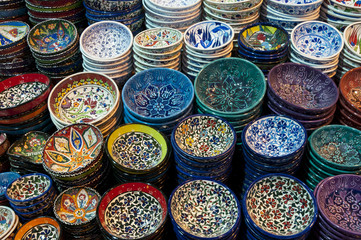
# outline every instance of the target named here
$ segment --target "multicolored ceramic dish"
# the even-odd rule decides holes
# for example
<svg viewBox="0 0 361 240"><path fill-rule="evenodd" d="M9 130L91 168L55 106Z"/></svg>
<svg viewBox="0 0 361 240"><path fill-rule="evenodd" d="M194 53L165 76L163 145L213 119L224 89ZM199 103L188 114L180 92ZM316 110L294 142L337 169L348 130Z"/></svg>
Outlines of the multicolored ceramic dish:
<svg viewBox="0 0 361 240"><path fill-rule="evenodd" d="M3 239L5 239L2 237L6 236L13 227L15 223L16 218L15 213L12 209L6 206L0 206L0 238Z"/></svg>
<svg viewBox="0 0 361 240"><path fill-rule="evenodd" d="M14 240L37 240L41 239L54 240L58 240L62 239L62 233L60 224L53 218L49 217L39 217L28 222L21 227L16 234Z"/></svg>
<svg viewBox="0 0 361 240"><path fill-rule="evenodd" d="M8 21L0 23L0 50L14 46L22 42L26 37L30 29L29 25L27 23L19 21Z"/></svg>

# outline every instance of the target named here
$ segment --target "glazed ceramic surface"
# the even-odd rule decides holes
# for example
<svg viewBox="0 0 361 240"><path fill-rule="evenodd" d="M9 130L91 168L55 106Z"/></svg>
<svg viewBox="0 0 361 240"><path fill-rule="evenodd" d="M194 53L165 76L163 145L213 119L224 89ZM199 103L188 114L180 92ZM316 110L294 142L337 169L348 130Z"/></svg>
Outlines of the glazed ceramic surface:
<svg viewBox="0 0 361 240"><path fill-rule="evenodd" d="M249 125L246 130L242 132L245 140L245 144L255 152L258 154L268 157L282 157L297 152L305 144L306 138L306 131L301 124L287 117L277 116L267 116L259 119Z"/></svg>
<svg viewBox="0 0 361 240"><path fill-rule="evenodd" d="M198 157L213 157L224 153L228 151L233 147L236 136L234 131L230 124L217 117L208 115L194 115L184 119L176 126L172 135L178 148L190 155Z"/></svg>
<svg viewBox="0 0 361 240"><path fill-rule="evenodd" d="M148 0L152 3L158 6L160 6L168 8L178 8L180 9L185 8L190 6L195 5L201 1L199 0L170 0L172 1L166 0Z"/></svg>
<svg viewBox="0 0 361 240"><path fill-rule="evenodd" d="M11 229L13 226L15 222L15 215L14 211L10 208L5 206L0 206L0 237L4 237Z"/></svg>
<svg viewBox="0 0 361 240"><path fill-rule="evenodd" d="M317 212L316 203L310 191L301 184L299 180L287 177L287 175L281 176L282 175L276 176L269 175L264 177L251 185L245 196L244 203L245 203L244 207L252 221L262 230L275 236L289 236L301 233L305 230L315 221Z"/></svg>
<svg viewBox="0 0 361 240"><path fill-rule="evenodd" d="M25 38L29 31L30 27L25 22L15 21L8 21L10 22L6 22L0 23L0 48L6 47L12 45L17 42Z"/></svg>
<svg viewBox="0 0 361 240"><path fill-rule="evenodd" d="M16 234L14 239L19 240L37 240L41 239L52 240L59 240L61 236L61 231L60 226L58 222L52 218L48 217L40 217L32 220L28 222L21 227Z"/></svg>
<svg viewBox="0 0 361 240"><path fill-rule="evenodd" d="M292 1L284 0L268 0L266 4L279 12L284 13L295 16L296 17L305 15L309 13L317 11L322 3L324 1L320 0L290 0Z"/></svg>
<svg viewBox="0 0 361 240"><path fill-rule="evenodd" d="M360 79L361 75L361 68L356 68L349 71L345 74L343 76L340 82L339 87L341 94L345 100L346 104L348 103L352 105L352 107L361 112L361 83Z"/></svg>
<svg viewBox="0 0 361 240"><path fill-rule="evenodd" d="M238 202L234 194L231 193L228 188L220 184L220 183L208 180L194 180L179 186L173 193L169 201L172 220L184 231L192 236L200 238L216 238L226 234L234 228L239 220L240 211Z"/></svg>
<svg viewBox="0 0 361 240"><path fill-rule="evenodd" d="M7 188L13 181L20 177L21 176L17 173L13 172L3 172L1 173L0 174L0 199L2 199L3 198Z"/></svg>
<svg viewBox="0 0 361 240"><path fill-rule="evenodd" d="M158 28L154 29L150 29L143 31L137 35L134 39L135 44L139 47L143 49L163 49L163 48L167 49L172 46L176 46L181 43L183 36L181 32L175 29L169 28Z"/></svg>
<svg viewBox="0 0 361 240"><path fill-rule="evenodd" d="M345 29L344 34L345 45L350 48L356 53L356 54L361 55L361 25L360 23L356 23L349 26Z"/></svg>
<svg viewBox="0 0 361 240"><path fill-rule="evenodd" d="M32 51L39 53L50 54L59 52L63 51L69 47L74 44L77 39L78 34L75 25L69 21L60 19L52 19L40 23L31 29L28 35L28 44Z"/></svg>

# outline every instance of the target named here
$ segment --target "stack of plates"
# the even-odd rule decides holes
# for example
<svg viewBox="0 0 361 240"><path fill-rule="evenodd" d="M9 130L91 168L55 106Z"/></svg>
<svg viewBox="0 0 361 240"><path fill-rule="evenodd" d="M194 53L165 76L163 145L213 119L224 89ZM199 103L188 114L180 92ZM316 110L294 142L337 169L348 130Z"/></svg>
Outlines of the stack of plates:
<svg viewBox="0 0 361 240"><path fill-rule="evenodd" d="M261 11L261 15L262 19L272 23L281 25L283 27L290 33L295 26L303 22L316 20L319 18L321 5L324 0L266 0L263 4Z"/></svg>
<svg viewBox="0 0 361 240"><path fill-rule="evenodd" d="M0 234L0 238L4 240L10 240L14 239L15 233L20 228L21 224L19 220L19 218L12 209L6 206L4 206L0 205L0 217L1 221L0 226L1 230Z"/></svg>
<svg viewBox="0 0 361 240"><path fill-rule="evenodd" d="M121 23L125 25L135 34L139 32L143 29L143 25L145 17L141 2L141 0L132 0L118 1L108 0L102 1L88 0L84 0L84 5L86 9L86 13L85 15L88 20L89 25L97 22L104 21L115 21Z"/></svg>
<svg viewBox="0 0 361 240"><path fill-rule="evenodd" d="M170 146L166 137L155 129L146 125L140 124L127 124L121 126L112 132L107 139L106 144L106 153L112 165L114 179L119 183L123 183L131 181L135 181L151 183L161 189L163 189L168 178L167 173L170 167L170 163L169 159L171 152Z"/></svg>
<svg viewBox="0 0 361 240"><path fill-rule="evenodd" d="M360 200L355 196L359 196L361 189L361 177L357 175L348 175L340 175L332 177L328 177L318 184L314 192L319 209L319 216L314 233L313 239L336 239L349 240L360 239L361 237L360 231L358 227L359 219L357 216L358 212L353 206L359 205ZM337 208L337 212L333 210Z"/></svg>
<svg viewBox="0 0 361 240"><path fill-rule="evenodd" d="M33 71L34 60L32 56L30 55L30 51L26 41L26 37L30 29L30 27L25 22L17 21L9 21L5 22L0 22L0 27L0 79L9 77Z"/></svg>
<svg viewBox="0 0 361 240"><path fill-rule="evenodd" d="M334 27L326 23L317 21L308 21L298 25L292 30L291 37L291 44L290 61L292 62L304 64L308 65L321 71L331 77L335 75L338 67L339 57L344 45L343 35Z"/></svg>
<svg viewBox="0 0 361 240"><path fill-rule="evenodd" d="M9 21L23 21L27 22L29 18L27 13L27 9L25 5L25 1L23 0L4 0L0 2L0 22Z"/></svg>
<svg viewBox="0 0 361 240"><path fill-rule="evenodd" d="M12 171L15 171L21 174L25 174L35 172L44 172L42 164L42 155L45 144L50 135L46 133L38 131L30 131L23 136L18 140L13 143L9 148L7 152L8 158L9 158Z"/></svg>
<svg viewBox="0 0 361 240"><path fill-rule="evenodd" d="M359 142L361 135L361 131L347 126L337 125L330 125L320 128L312 133L309 139L307 155L306 170L305 177L307 185L311 188L314 189L319 182L328 177L341 174L361 174L361 146Z"/></svg>
<svg viewBox="0 0 361 240"><path fill-rule="evenodd" d="M7 151L10 146L10 142L6 134L4 133L0 133L0 173L3 172L9 171L10 167L10 165L7 154Z"/></svg>
<svg viewBox="0 0 361 240"><path fill-rule="evenodd" d="M46 102L51 90L51 83L49 78L42 74L35 73L31 74L24 74L9 78L1 82L0 91L0 131L9 135L9 137L14 139L20 137L28 132L33 130L36 131L40 130L48 133L53 131L54 127L49 118L49 114Z"/></svg>
<svg viewBox="0 0 361 240"><path fill-rule="evenodd" d="M224 182L228 181L232 168L232 161L237 139L235 130L228 122L221 118L210 115L199 114L197 115L192 115L180 121L178 125L174 129L171 136L171 141L173 148L178 180L179 183L198 178L208 178Z"/></svg>
<svg viewBox="0 0 361 240"><path fill-rule="evenodd" d="M199 22L201 18L201 10L202 0L191 0L187 1L177 0L173 1L157 0L143 0L143 4L145 11L146 22L145 24L147 29L161 27L175 28L183 32L190 26L195 23Z"/></svg>
<svg viewBox="0 0 361 240"><path fill-rule="evenodd" d="M82 72L67 77L57 84L50 93L48 100L48 105L51 119L57 128L61 129L68 125L76 123L90 123L99 128L104 137L105 137L111 132L114 127L120 123L122 117L123 111L122 103L120 99L120 92L115 82L110 78L102 74Z"/></svg>
<svg viewBox="0 0 361 240"><path fill-rule="evenodd" d="M78 28L84 28L86 23L86 19L84 15L85 11L81 0L70 0L54 1L32 0L25 0L27 9L28 9L29 20L33 25L37 25L39 23L50 19L57 18L67 20L73 23Z"/></svg>
<svg viewBox="0 0 361 240"><path fill-rule="evenodd" d="M41 239L45 237L47 239L58 240L62 240L63 238L62 230L60 225L54 218L46 216L42 216L32 220L28 222L21 227L16 234L14 239Z"/></svg>
<svg viewBox="0 0 361 240"><path fill-rule="evenodd" d="M234 127L238 137L237 145L241 145L241 134L243 129L247 124L261 115L263 98L266 92L266 83L264 75L258 67L249 61L237 58L227 58L218 60L211 63L204 67L197 77L194 84L196 99L198 113L211 114L216 115L225 119Z"/></svg>
<svg viewBox="0 0 361 240"><path fill-rule="evenodd" d="M166 68L153 68L136 74L127 81L122 91L122 100L124 104L124 119L125 123L140 123L148 125L159 130L169 137L173 129L178 123L180 120L192 114L193 109L194 89L191 81L183 74L175 70Z"/></svg>
<svg viewBox="0 0 361 240"><path fill-rule="evenodd" d="M5 196L5 192L6 192L8 186L15 180L21 176L17 173L13 172L1 172L0 175L0 205L9 205L9 203Z"/></svg>
<svg viewBox="0 0 361 240"><path fill-rule="evenodd" d="M133 74L133 64L132 53L133 35L129 28L121 23L113 21L103 21L91 25L85 29L80 38L80 49L84 61L83 66L85 71L102 73L113 79L120 87L124 85L124 82Z"/></svg>
<svg viewBox="0 0 361 240"><path fill-rule="evenodd" d="M43 151L43 166L46 172L51 175L61 191L71 187L81 186L94 188L101 192L104 186L107 182L107 176L109 171L107 161L103 161L103 150L102 146L103 142L103 137L98 128L88 124L74 124L59 130L52 135L47 141Z"/></svg>
<svg viewBox="0 0 361 240"><path fill-rule="evenodd" d="M338 89L334 81L325 74L310 66L296 63L284 63L276 66L268 73L268 88L267 92L268 100L267 106L272 113L279 115L286 115L299 121L305 127L307 131L312 131L320 127L331 123L334 117L339 94Z"/></svg>
<svg viewBox="0 0 361 240"><path fill-rule="evenodd" d="M281 26L270 23L255 23L257 24L250 25L241 30L238 37L238 51L237 53L238 57L246 59L257 65L264 73L266 76L270 70L275 66L288 60L288 53L289 39L287 31L283 28Z"/></svg>
<svg viewBox="0 0 361 240"><path fill-rule="evenodd" d="M105 239L119 240L124 239L166 239L164 236L166 229L165 225L167 218L168 211L166 197L160 190L147 183L135 182L129 182L110 189L103 195L98 206L96 215L98 224Z"/></svg>
<svg viewBox="0 0 361 240"><path fill-rule="evenodd" d="M56 218L60 223L63 229L64 233L64 238L89 240L94 239L101 239L101 234L99 228L96 223L96 210L99 203L101 197L97 191L91 188L83 187L76 187L74 188L70 188L66 190L59 194L54 203L53 211Z"/></svg>
<svg viewBox="0 0 361 240"><path fill-rule="evenodd" d="M185 46L183 50L182 63L182 71L186 74L193 80L194 80L200 70L209 63L215 60L223 58L231 57L233 48L234 31L232 27L225 23L218 21L204 21L195 24L188 28L184 34L184 38Z"/></svg>
<svg viewBox="0 0 361 240"><path fill-rule="evenodd" d="M297 239L301 240L307 238L316 222L318 214L318 208L315 197L310 189L302 182L298 179L289 175L283 174L269 174L259 178L253 182L247 190L242 201L242 208L245 219L246 230L245 234L247 239L286 239L293 240Z"/></svg>
<svg viewBox="0 0 361 240"><path fill-rule="evenodd" d="M51 19L40 23L33 27L30 31L27 38L28 44L36 61L36 66L39 71L40 72L49 76L55 81L57 81L67 76L82 70L82 59L79 53L79 38L77 30L74 24L69 21L61 19Z"/></svg>
<svg viewBox="0 0 361 240"><path fill-rule="evenodd" d="M140 72L147 69L161 67L174 69L179 71L181 62L181 51L183 43L183 37L182 33L178 30L165 27L160 28L156 28L143 31L134 37L133 50L134 63L135 67L135 72Z"/></svg>
<svg viewBox="0 0 361 240"><path fill-rule="evenodd" d="M235 194L225 185L219 182L210 180L201 180L188 181L177 187L170 196L168 207L170 210L170 216L175 234L179 240L206 239L216 239L220 240L227 239L239 239L239 230L241 222L241 206Z"/></svg>
<svg viewBox="0 0 361 240"><path fill-rule="evenodd" d="M243 150L243 154L245 165L245 179L243 183L243 193L247 188L256 178L269 173L285 173L293 176L296 173L300 166L307 138L307 134L305 128L299 123L291 118L280 116L266 116L256 120L248 125L244 130L242 134Z"/></svg>
<svg viewBox="0 0 361 240"><path fill-rule="evenodd" d="M49 215L52 211L53 203L57 195L55 188L54 188L52 179L48 176L44 174L38 173L33 173L22 176L13 181L7 188L5 195L9 202L11 206L19 217L22 222L28 221L37 217L42 216Z"/></svg>

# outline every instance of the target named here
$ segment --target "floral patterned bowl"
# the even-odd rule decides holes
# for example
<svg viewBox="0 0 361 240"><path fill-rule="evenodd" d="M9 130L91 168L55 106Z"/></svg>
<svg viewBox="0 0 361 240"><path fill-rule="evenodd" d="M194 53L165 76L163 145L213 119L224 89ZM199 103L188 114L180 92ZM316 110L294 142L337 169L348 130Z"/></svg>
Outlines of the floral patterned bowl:
<svg viewBox="0 0 361 240"><path fill-rule="evenodd" d="M0 174L0 200L3 200L5 197L5 193L7 189L8 186L15 180L19 178L20 178L20 174L13 172L3 172L1 173Z"/></svg>
<svg viewBox="0 0 361 240"><path fill-rule="evenodd" d="M343 103L349 107L355 112L361 114L361 82L360 78L361 74L361 67L357 68L355 68L347 72L343 76L340 81L339 86L340 94L342 97Z"/></svg>
<svg viewBox="0 0 361 240"><path fill-rule="evenodd" d="M4 54L7 53L11 53L6 51L6 50L11 48L12 52L16 49L16 45L23 45L23 43L26 43L26 37L30 29L29 25L27 23L19 21L7 21L0 23L0 53Z"/></svg>
<svg viewBox="0 0 361 240"><path fill-rule="evenodd" d="M8 234L14 226L16 222L16 216L14 211L10 208L6 206L0 206L0 237L1 239L5 239L7 238L3 238L8 235Z"/></svg>
<svg viewBox="0 0 361 240"><path fill-rule="evenodd" d="M242 10L251 8L261 2L261 0L246 0L242 1L236 0L204 0L207 4L208 5L214 8L215 8L226 11L240 11Z"/></svg>
<svg viewBox="0 0 361 240"><path fill-rule="evenodd" d="M257 179L249 186L243 198L242 203L243 210L248 226L252 228L261 235L264 239L301 239L307 235L316 222L318 211L315 197L309 188L301 181L291 176L283 174L268 174Z"/></svg>
<svg viewBox="0 0 361 240"><path fill-rule="evenodd" d="M163 193L151 185L145 183L133 182L119 185L107 191L102 197L97 209L97 221L103 233L110 239L150 239L157 236L159 230L163 229L168 212L166 199Z"/></svg>
<svg viewBox="0 0 361 240"><path fill-rule="evenodd" d="M42 239L61 240L62 238L62 233L60 224L53 218L51 217L39 217L28 222L21 227L16 234L14 240L29 240Z"/></svg>
<svg viewBox="0 0 361 240"><path fill-rule="evenodd" d="M352 53L356 55L356 57L361 57L361 46L359 42L359 40L361 37L361 24L360 22L356 22L347 26L344 31L343 34L344 39L346 48Z"/></svg>
<svg viewBox="0 0 361 240"><path fill-rule="evenodd" d="M158 0L149 0L147 1L148 5L149 5L162 10L171 11L189 11L193 9L198 7L201 2L201 0L195 0L181 1L175 0L177 1Z"/></svg>
<svg viewBox="0 0 361 240"><path fill-rule="evenodd" d="M285 0L267 0L267 5L271 7L277 11L280 12L291 15L294 15L295 17L305 15L311 12L313 12L317 10L321 5L323 1L321 0L293 0L289 1Z"/></svg>

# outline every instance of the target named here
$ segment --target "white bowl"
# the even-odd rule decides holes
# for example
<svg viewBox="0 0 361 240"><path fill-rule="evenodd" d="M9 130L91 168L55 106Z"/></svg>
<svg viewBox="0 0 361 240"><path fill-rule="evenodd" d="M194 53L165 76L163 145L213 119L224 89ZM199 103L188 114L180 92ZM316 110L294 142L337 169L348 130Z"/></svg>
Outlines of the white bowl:
<svg viewBox="0 0 361 240"><path fill-rule="evenodd" d="M148 7L149 8L156 12L162 13L169 16L174 15L186 15L200 8L202 3L201 0L178 1L174 1L160 0L159 1L155 0L152 3L152 0L143 0L143 5L147 5ZM176 3L183 4L183 6L174 6L178 4ZM173 6L170 5L174 2Z"/></svg>
<svg viewBox="0 0 361 240"><path fill-rule="evenodd" d="M319 7L322 4L323 0L312 0L312 3L308 0L267 0L267 4L276 10L290 15L304 15L308 13L316 11Z"/></svg>
<svg viewBox="0 0 361 240"><path fill-rule="evenodd" d="M196 51L195 51L191 48L189 48L186 44L184 48L184 51L188 54L190 54L197 57L204 58L219 58L223 57L227 55L231 52L232 52L233 48L233 40L230 45L229 45L221 51L219 51L215 53L210 54L200 53Z"/></svg>
<svg viewBox="0 0 361 240"><path fill-rule="evenodd" d="M149 7L147 6L149 5L144 4L143 6L145 10L145 12L149 14L151 16L155 18L157 17L172 20L177 20L191 17L200 13L201 9L202 8L196 8L196 10L189 13L184 14L170 15L167 14L162 12L156 11Z"/></svg>
<svg viewBox="0 0 361 240"><path fill-rule="evenodd" d="M353 55L354 55L358 58L361 58L361 48L359 43L361 36L361 22L356 22L346 27L343 33L343 36L345 43L346 50ZM354 39L351 39L351 35ZM354 46L351 45L354 44ZM356 39L356 43L355 42Z"/></svg>
<svg viewBox="0 0 361 240"><path fill-rule="evenodd" d="M232 19L236 20L237 19L239 20L248 18L256 14L260 8L263 0L262 0L254 6L250 8L236 11L229 11L215 8L205 2L204 3L204 10L208 12L210 15L214 15L225 19Z"/></svg>
<svg viewBox="0 0 361 240"><path fill-rule="evenodd" d="M237 11L247 9L252 7L258 4L258 3L263 0L245 0L241 1L237 0L204 0L204 2L208 5L221 10L232 11Z"/></svg>

